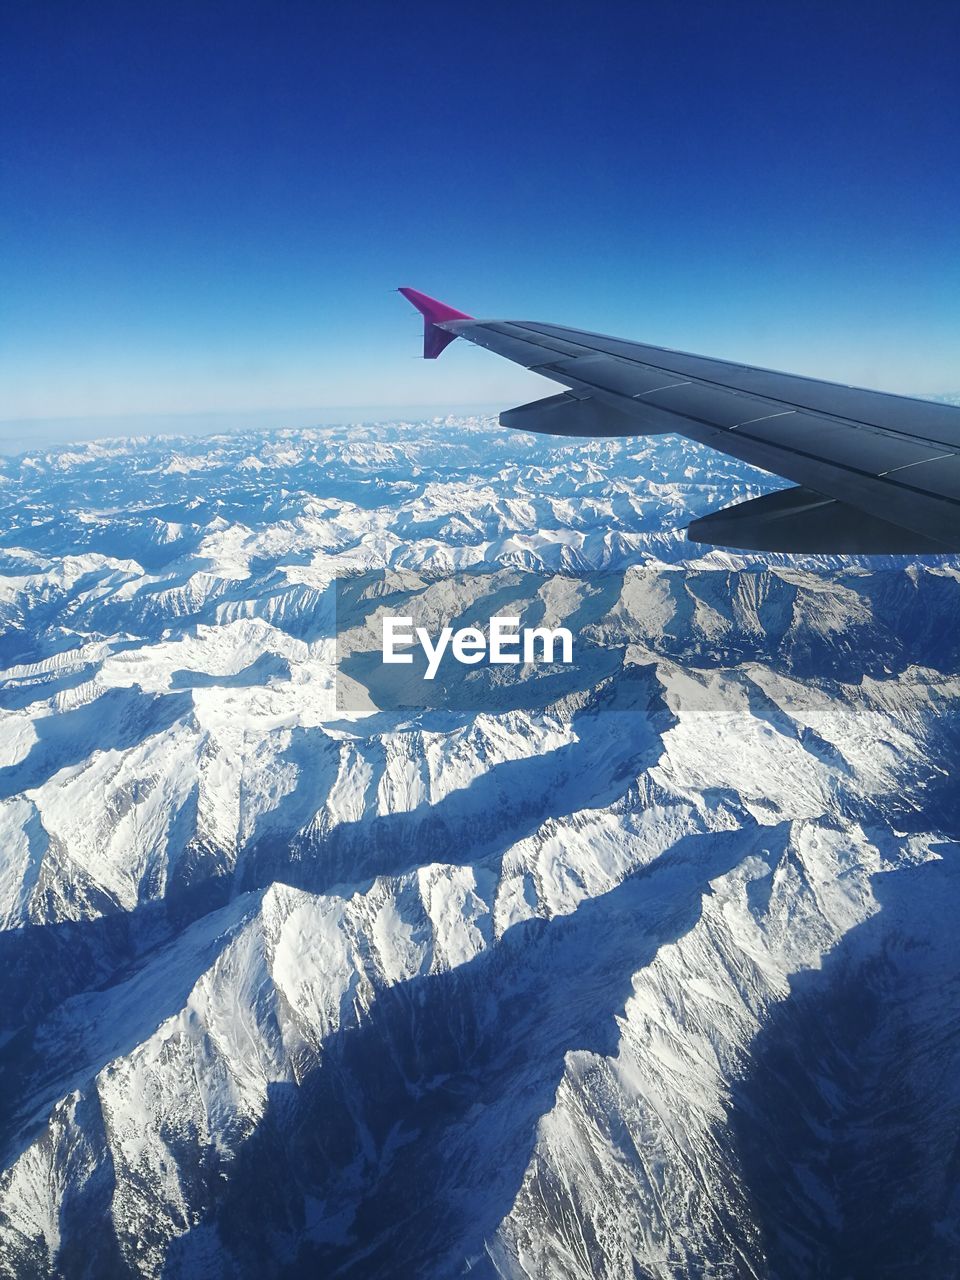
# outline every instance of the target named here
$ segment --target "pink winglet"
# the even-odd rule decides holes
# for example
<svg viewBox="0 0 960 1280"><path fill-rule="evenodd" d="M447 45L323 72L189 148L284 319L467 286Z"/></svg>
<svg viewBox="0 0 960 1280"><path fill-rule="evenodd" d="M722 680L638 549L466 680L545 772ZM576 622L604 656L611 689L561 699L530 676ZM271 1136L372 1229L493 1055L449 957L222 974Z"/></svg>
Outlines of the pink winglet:
<svg viewBox="0 0 960 1280"><path fill-rule="evenodd" d="M412 303L424 316L424 359L436 359L457 335L443 330L436 327L438 323L450 320L468 320L472 317L409 287L400 287L398 291Z"/></svg>

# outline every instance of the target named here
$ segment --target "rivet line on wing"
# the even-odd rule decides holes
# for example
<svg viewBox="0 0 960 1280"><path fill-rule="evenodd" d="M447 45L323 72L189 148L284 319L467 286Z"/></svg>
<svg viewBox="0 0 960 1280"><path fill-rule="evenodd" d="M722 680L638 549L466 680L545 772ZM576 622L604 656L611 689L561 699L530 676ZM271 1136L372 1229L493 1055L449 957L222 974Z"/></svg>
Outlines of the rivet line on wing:
<svg viewBox="0 0 960 1280"><path fill-rule="evenodd" d="M743 426L783 416L790 416L798 411L794 409L791 409L760 416L755 418L744 420L731 426L729 430L736 430Z"/></svg>
<svg viewBox="0 0 960 1280"><path fill-rule="evenodd" d="M927 458L922 458L910 463L905 464L877 473L883 476L891 475L926 463L944 459L950 457L958 456L954 451L949 451Z"/></svg>

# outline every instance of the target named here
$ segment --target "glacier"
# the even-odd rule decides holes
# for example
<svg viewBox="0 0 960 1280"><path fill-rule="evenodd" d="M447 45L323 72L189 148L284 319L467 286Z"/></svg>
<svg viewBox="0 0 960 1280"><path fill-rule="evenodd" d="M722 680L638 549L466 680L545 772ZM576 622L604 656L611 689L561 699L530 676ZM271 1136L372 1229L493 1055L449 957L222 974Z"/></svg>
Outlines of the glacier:
<svg viewBox="0 0 960 1280"><path fill-rule="evenodd" d="M960 872L955 768L960 740L960 565L954 557L876 560L705 553L677 532L692 519L778 482L680 438L564 442L514 433L478 417L215 436L98 441L0 459L0 951L5 981L0 998L0 1273L25 1280L469 1277L532 1280L946 1276L960 1273ZM344 662L338 583L410 583L436 618L488 593L569 623L593 646L572 679L525 678L507 692L462 674L434 705L392 704L362 662Z"/></svg>

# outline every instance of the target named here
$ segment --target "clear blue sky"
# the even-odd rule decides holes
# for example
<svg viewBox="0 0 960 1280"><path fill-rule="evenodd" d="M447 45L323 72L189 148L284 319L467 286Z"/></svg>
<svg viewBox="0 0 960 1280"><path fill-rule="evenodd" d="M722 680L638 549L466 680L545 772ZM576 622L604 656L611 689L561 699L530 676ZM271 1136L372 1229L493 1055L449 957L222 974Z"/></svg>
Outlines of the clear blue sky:
<svg viewBox="0 0 960 1280"><path fill-rule="evenodd" d="M551 388L489 355L457 342L438 363L418 363L418 319L391 287L409 283L473 314L540 318L893 390L938 392L960 388L960 7L955 3L516 3L245 3L6 0L0 11L0 420L197 412L287 410L307 406L508 404Z"/></svg>

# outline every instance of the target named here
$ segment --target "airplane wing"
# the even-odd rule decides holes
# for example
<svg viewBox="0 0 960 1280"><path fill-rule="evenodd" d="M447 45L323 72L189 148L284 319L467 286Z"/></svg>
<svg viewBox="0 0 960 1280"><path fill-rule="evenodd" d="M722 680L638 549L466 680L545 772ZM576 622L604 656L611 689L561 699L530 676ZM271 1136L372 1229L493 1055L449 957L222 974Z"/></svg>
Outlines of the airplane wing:
<svg viewBox="0 0 960 1280"><path fill-rule="evenodd" d="M565 392L501 413L502 425L560 436L625 436L677 432L793 482L795 486L695 519L686 532L690 541L746 549L811 553L942 553L960 550L960 407L831 383L538 322L475 319L407 287L399 290L424 316L424 356L434 358L459 336L563 385Z"/></svg>

